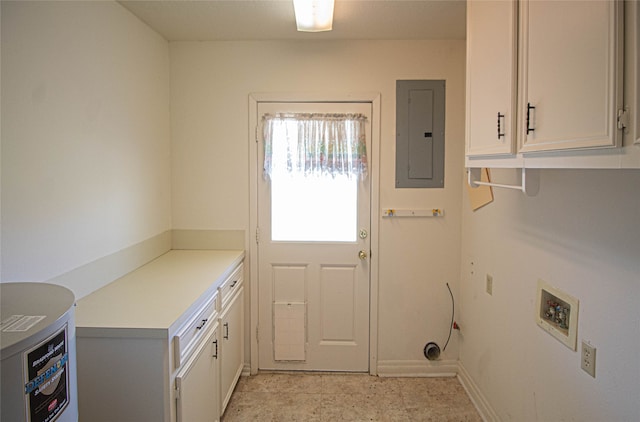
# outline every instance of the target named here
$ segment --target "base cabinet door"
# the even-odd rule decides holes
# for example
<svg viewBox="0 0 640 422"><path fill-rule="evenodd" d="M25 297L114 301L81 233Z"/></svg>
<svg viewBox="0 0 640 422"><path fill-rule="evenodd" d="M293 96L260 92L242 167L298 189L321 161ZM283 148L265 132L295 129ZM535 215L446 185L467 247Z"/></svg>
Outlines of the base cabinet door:
<svg viewBox="0 0 640 422"><path fill-rule="evenodd" d="M214 328L204 342L200 344L184 367L176 376L176 402L177 422L214 422L220 420L218 358L219 349L218 328Z"/></svg>
<svg viewBox="0 0 640 422"><path fill-rule="evenodd" d="M220 375L220 394L221 412L224 412L233 392L236 383L243 369L244 355L244 289L241 285L235 296L222 312L220 319L221 350Z"/></svg>

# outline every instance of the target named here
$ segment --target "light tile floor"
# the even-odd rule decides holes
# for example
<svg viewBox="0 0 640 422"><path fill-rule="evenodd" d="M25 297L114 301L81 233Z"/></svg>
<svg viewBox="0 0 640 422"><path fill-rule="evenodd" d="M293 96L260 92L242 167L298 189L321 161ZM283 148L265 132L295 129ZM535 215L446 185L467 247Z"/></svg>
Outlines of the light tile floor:
<svg viewBox="0 0 640 422"><path fill-rule="evenodd" d="M223 416L222 422L269 421L302 421L306 422L325 421L335 422L340 421L463 421L482 422L481 418L457 378L385 378L358 374L260 373L250 377L241 377Z"/></svg>

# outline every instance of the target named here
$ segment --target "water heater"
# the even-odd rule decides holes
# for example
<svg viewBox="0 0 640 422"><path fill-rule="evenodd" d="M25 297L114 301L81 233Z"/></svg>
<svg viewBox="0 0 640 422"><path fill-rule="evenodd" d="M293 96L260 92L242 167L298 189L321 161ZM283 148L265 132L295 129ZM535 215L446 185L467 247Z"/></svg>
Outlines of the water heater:
<svg viewBox="0 0 640 422"><path fill-rule="evenodd" d="M53 422L78 422L75 342L74 296L71 291L61 286L43 283L0 283L0 317L1 400L0 421Z"/></svg>

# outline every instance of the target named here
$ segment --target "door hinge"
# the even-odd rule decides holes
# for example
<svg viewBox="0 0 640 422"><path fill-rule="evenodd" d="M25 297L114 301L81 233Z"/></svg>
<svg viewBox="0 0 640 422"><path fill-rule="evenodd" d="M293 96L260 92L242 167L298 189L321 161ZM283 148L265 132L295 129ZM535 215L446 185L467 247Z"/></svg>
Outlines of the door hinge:
<svg viewBox="0 0 640 422"><path fill-rule="evenodd" d="M175 399L178 400L181 398L180 389L181 388L177 387L175 389Z"/></svg>
<svg viewBox="0 0 640 422"><path fill-rule="evenodd" d="M628 109L619 109L617 113L617 128L620 129L624 129L628 127L629 125L629 116Z"/></svg>
<svg viewBox="0 0 640 422"><path fill-rule="evenodd" d="M258 226L256 229L256 243L259 244L260 236L260 230Z"/></svg>
<svg viewBox="0 0 640 422"><path fill-rule="evenodd" d="M256 342L259 342L259 326L256 326L256 334L255 332L256 338Z"/></svg>
<svg viewBox="0 0 640 422"><path fill-rule="evenodd" d="M258 143L259 141L258 130L259 126L257 125L255 128L255 142Z"/></svg>

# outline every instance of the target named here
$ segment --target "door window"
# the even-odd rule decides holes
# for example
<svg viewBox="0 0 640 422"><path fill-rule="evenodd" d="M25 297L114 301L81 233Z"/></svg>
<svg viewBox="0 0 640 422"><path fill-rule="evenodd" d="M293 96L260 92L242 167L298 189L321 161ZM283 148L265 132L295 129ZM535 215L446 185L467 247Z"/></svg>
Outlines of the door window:
<svg viewBox="0 0 640 422"><path fill-rule="evenodd" d="M271 181L271 241L356 242L358 210L358 180L366 178L367 164L365 126L366 118L363 114L315 113L278 113L264 115L264 176Z"/></svg>
<svg viewBox="0 0 640 422"><path fill-rule="evenodd" d="M343 175L334 177L328 176L307 176L280 172L271 175L271 232L273 241L347 242L355 242L357 230L357 180Z"/></svg>

